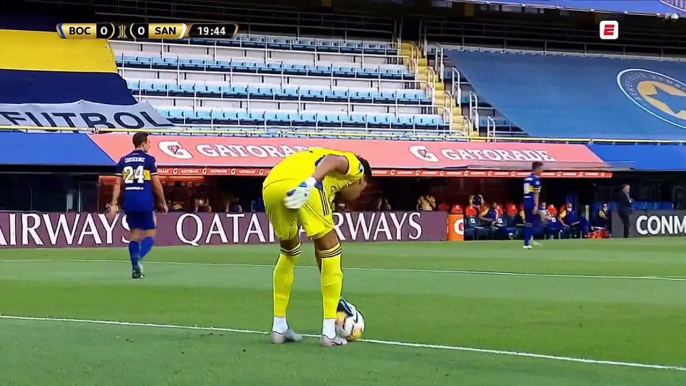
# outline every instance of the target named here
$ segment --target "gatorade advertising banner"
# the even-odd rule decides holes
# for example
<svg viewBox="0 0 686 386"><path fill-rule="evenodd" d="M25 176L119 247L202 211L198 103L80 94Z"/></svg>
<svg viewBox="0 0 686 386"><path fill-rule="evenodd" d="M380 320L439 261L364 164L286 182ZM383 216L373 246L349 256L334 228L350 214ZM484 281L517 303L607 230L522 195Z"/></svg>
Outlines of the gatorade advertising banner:
<svg viewBox="0 0 686 386"><path fill-rule="evenodd" d="M530 171L532 162L539 161L544 163L547 171L570 171L569 177L585 177L584 173L592 173L594 178L602 178L612 174L604 171L609 166L584 145L565 144L489 142L439 142L335 139L230 137L190 136L152 136L150 154L156 158L159 167L185 167L197 168L201 175L202 168L219 171L223 168L271 168L288 155L313 147L326 147L332 149L352 152L367 159L374 169L385 169L389 170L412 169L411 176L418 175L415 170L434 170L434 176L440 176L439 170L483 168L495 171ZM98 134L89 136L108 155L114 160L131 150L130 136ZM501 177L511 176L507 173Z"/></svg>

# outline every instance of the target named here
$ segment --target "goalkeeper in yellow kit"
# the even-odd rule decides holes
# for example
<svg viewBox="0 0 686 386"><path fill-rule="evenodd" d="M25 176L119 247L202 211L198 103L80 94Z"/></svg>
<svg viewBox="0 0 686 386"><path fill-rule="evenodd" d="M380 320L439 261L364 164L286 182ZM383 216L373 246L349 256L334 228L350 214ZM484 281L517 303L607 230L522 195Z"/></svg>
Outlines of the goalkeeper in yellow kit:
<svg viewBox="0 0 686 386"><path fill-rule="evenodd" d="M338 304L342 289L341 246L335 232L331 208L334 197L338 192L348 201L356 199L364 189L372 173L368 161L352 153L318 148L313 148L286 157L270 171L263 185L263 196L266 212L280 242L280 255L273 273L274 318L271 339L275 344L299 341L303 338L288 327L286 316L294 275L294 268L301 250L301 243L299 235L299 224L303 227L307 236L313 240L317 259L320 267L324 317L321 341L322 347L344 345L348 342L335 334L335 323Z"/></svg>

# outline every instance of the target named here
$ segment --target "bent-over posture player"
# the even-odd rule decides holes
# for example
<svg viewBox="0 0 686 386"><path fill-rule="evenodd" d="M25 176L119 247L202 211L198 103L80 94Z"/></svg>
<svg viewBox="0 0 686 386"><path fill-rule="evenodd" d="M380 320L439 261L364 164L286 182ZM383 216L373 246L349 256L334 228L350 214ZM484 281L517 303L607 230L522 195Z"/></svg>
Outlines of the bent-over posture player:
<svg viewBox="0 0 686 386"><path fill-rule="evenodd" d="M307 236L313 240L317 259L321 269L321 289L323 297L323 312L324 316L321 343L325 347L348 344L346 340L336 335L335 328L336 313L342 288L341 246L335 232L331 209L334 196L339 193L348 201L356 199L365 188L371 173L370 165L366 160L352 153L318 148L314 148L288 156L271 170L263 184L263 197L266 211L280 243L280 255L273 273L274 316L271 340L274 344L299 341L303 338L288 327L286 316L294 275L294 268L301 251L301 241L299 235L299 224L303 227Z"/></svg>

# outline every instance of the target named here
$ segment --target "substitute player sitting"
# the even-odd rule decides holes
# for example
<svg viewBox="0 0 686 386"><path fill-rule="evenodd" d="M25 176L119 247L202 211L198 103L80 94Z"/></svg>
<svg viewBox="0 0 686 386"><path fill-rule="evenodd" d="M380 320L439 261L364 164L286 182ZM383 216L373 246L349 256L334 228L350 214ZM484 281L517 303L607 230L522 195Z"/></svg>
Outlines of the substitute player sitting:
<svg viewBox="0 0 686 386"><path fill-rule="evenodd" d="M335 232L331 208L334 197L338 192L347 202L356 199L364 189L371 174L371 168L366 160L351 153L318 148L314 148L287 157L272 169L263 183L263 196L266 212L280 242L281 252L273 273L274 318L271 340L275 344L298 341L303 338L288 327L286 316L294 275L294 268L301 250L301 243L299 235L299 224L303 227L306 233L314 242L315 254L321 267L321 289L323 297L323 311L324 317L321 341L322 347L335 346L348 344L346 340L336 335L335 326L338 304L342 289L341 246Z"/></svg>
<svg viewBox="0 0 686 386"><path fill-rule="evenodd" d="M131 233L128 248L133 270L131 278L138 279L143 278L143 271L141 262L152 248L154 243L156 221L154 212L155 208L155 198L163 213L168 212L162 185L157 174L156 162L154 157L148 154L150 144L148 139L149 133L138 132L133 137L133 144L135 148L132 152L122 157L117 165L116 172L117 178L114 187L112 200L110 206L110 214L118 213L118 200L123 187L123 207Z"/></svg>

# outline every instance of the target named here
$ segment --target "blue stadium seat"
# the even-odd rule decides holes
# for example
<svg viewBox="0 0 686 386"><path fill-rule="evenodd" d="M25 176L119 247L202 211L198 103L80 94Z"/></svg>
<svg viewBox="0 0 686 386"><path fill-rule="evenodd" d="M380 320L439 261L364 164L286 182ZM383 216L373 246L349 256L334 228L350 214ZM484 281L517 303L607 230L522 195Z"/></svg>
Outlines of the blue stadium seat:
<svg viewBox="0 0 686 386"><path fill-rule="evenodd" d="M359 53L363 52L362 46L360 44L356 43L349 43L345 45L340 47L340 52L347 53Z"/></svg>
<svg viewBox="0 0 686 386"><path fill-rule="evenodd" d="M289 64L285 63L284 66L284 72L288 74L301 75L307 74L308 68L306 65L300 64Z"/></svg>
<svg viewBox="0 0 686 386"><path fill-rule="evenodd" d="M127 79L127 85L128 89L134 91L138 91L140 87L140 83L142 83L138 80L135 80Z"/></svg>
<svg viewBox="0 0 686 386"><path fill-rule="evenodd" d="M241 124L249 124L251 121L251 115L246 111L238 110L240 111L235 112L235 119ZM230 116L233 117L234 113ZM225 116L227 116L226 114L225 112Z"/></svg>
<svg viewBox="0 0 686 386"><path fill-rule="evenodd" d="M335 66L333 70L334 71L334 75L346 77L355 77L355 75L359 72L357 67L347 66Z"/></svg>
<svg viewBox="0 0 686 386"><path fill-rule="evenodd" d="M178 67L180 68L192 70L197 68L191 63L191 59L189 58L178 58L177 63L178 61Z"/></svg>
<svg viewBox="0 0 686 386"><path fill-rule="evenodd" d="M301 94L301 99L308 100L312 100L316 101L324 99L323 94L321 89L306 89L308 90L303 90L304 92L305 93Z"/></svg>
<svg viewBox="0 0 686 386"><path fill-rule="evenodd" d="M190 66L195 69L202 69L206 67L207 65L207 60L201 59L191 59L190 62Z"/></svg>
<svg viewBox="0 0 686 386"><path fill-rule="evenodd" d="M141 92L145 94L154 93L153 89L153 85L152 81L148 81L144 80L140 82L139 85Z"/></svg>
<svg viewBox="0 0 686 386"><path fill-rule="evenodd" d="M310 51L314 51L315 47L312 41L308 40L300 39L293 43L292 47L296 50Z"/></svg>
<svg viewBox="0 0 686 386"><path fill-rule="evenodd" d="M371 93L370 91L362 90L357 90L353 91L350 91L349 96L350 94L350 100L354 102L360 102L371 101L372 99Z"/></svg>
<svg viewBox="0 0 686 386"><path fill-rule="evenodd" d="M299 90L298 88L290 87L285 87L280 90L276 95L281 99L293 100L297 100L299 97Z"/></svg>
<svg viewBox="0 0 686 386"><path fill-rule="evenodd" d="M397 50L391 43L375 42L347 42L343 40L323 40L304 38L291 38L260 36L250 36L240 35L231 39L225 40L199 39L192 39L191 43L195 45L212 45L236 47L257 48L264 48L288 50L316 51L327 52L339 52L359 54L363 53L370 54L385 54L392 55L397 54ZM435 46L429 49L435 52Z"/></svg>
<svg viewBox="0 0 686 386"><path fill-rule="evenodd" d="M179 85L175 83L170 83L166 85L166 88L165 93L171 96L172 95L183 95ZM153 91L153 93L158 94L158 92L157 91Z"/></svg>
<svg viewBox="0 0 686 386"><path fill-rule="evenodd" d="M152 63L152 59L151 57L143 56L137 56L135 60L136 66L136 67L147 68L151 67Z"/></svg>
<svg viewBox="0 0 686 386"><path fill-rule="evenodd" d="M362 114L354 113L346 116L345 115L345 119L343 122L343 126L346 127L354 127L365 126L367 123L367 116Z"/></svg>
<svg viewBox="0 0 686 386"><path fill-rule="evenodd" d="M225 124L234 123L229 121L226 117L224 112L220 109L212 109L210 113L210 117L213 123L218 124Z"/></svg>
<svg viewBox="0 0 686 386"><path fill-rule="evenodd" d="M397 98L397 95L395 91L381 91L379 95L375 97L374 101L378 101L384 103L395 103Z"/></svg>
<svg viewBox="0 0 686 386"><path fill-rule="evenodd" d="M267 63L266 68L264 68L263 72L270 73L282 73L284 69L284 64L280 62L274 62L270 63Z"/></svg>
<svg viewBox="0 0 686 386"><path fill-rule="evenodd" d="M247 86L241 85L229 85L225 86L221 86L222 94L223 98L242 98L248 96Z"/></svg>
<svg viewBox="0 0 686 386"><path fill-rule="evenodd" d="M168 94L168 90L169 84L163 81L159 80L157 81L152 81L151 84L151 88L149 91L149 93L160 95Z"/></svg>
<svg viewBox="0 0 686 386"><path fill-rule="evenodd" d="M222 93L222 88L218 85L207 85L204 87L206 87L205 91L208 96L213 97L221 97Z"/></svg>
<svg viewBox="0 0 686 386"><path fill-rule="evenodd" d="M232 110L226 111L221 110L217 109L219 110L213 110L213 111L220 121L227 124L239 124L240 118L241 118L239 115L239 111L230 111Z"/></svg>
<svg viewBox="0 0 686 386"><path fill-rule="evenodd" d="M350 98L349 97L350 90L346 89L333 89L331 94L327 95L327 100L336 101L346 101Z"/></svg>
<svg viewBox="0 0 686 386"><path fill-rule="evenodd" d="M207 124L211 122L225 124L287 126L291 125L300 126L361 127L402 130L413 127L431 130L441 126L442 123L439 116L405 115L394 116L390 114L347 114L336 112L303 112L261 111L227 110L215 109L211 110L201 109L195 110L170 107L159 108L160 113L175 123L200 124Z"/></svg>
<svg viewBox="0 0 686 386"><path fill-rule="evenodd" d="M199 70L271 73L300 74L306 74L316 76L331 76L373 78L400 79L414 79L414 75L405 69L370 67L361 68L348 65L337 66L324 64L310 65L293 63L271 62L267 63L240 59L222 60L216 61L211 59L191 58L163 57L151 55L120 55L116 56L117 64L126 67L169 69L176 68L186 70Z"/></svg>
<svg viewBox="0 0 686 386"><path fill-rule="evenodd" d="M395 122L394 126L401 129L408 129L412 127L413 125L413 121L412 116L402 115L397 117L396 124Z"/></svg>
<svg viewBox="0 0 686 386"><path fill-rule="evenodd" d="M236 61L232 60L230 63L232 67L231 68L238 71L253 72L257 72L257 68L258 66L257 62L245 61Z"/></svg>
<svg viewBox="0 0 686 386"><path fill-rule="evenodd" d="M163 64L162 68L176 68L180 65L179 64L178 58L172 57L164 57L163 59L164 65Z"/></svg>
<svg viewBox="0 0 686 386"><path fill-rule="evenodd" d="M184 114L185 110L177 108L171 108L167 109L160 109L160 113L161 111L167 119L168 119L174 123L183 123L184 119Z"/></svg>
<svg viewBox="0 0 686 386"><path fill-rule="evenodd" d="M309 66L305 66L308 75L319 76L323 76L330 75L333 71L333 67L330 65L316 65L313 67Z"/></svg>
<svg viewBox="0 0 686 386"><path fill-rule="evenodd" d="M195 110L192 115L191 115L186 119L186 123L191 123L189 124L198 123L203 123L207 122L211 120L211 112L208 110Z"/></svg>
<svg viewBox="0 0 686 386"><path fill-rule="evenodd" d="M381 114L383 115L372 115L370 120L368 117L368 125L372 127L383 128L390 128L392 124L392 122L396 120L394 119L392 120L390 116L386 114Z"/></svg>
<svg viewBox="0 0 686 386"><path fill-rule="evenodd" d="M300 115L298 124L305 126L315 126L317 123L317 117L316 113L308 112L301 112Z"/></svg>

